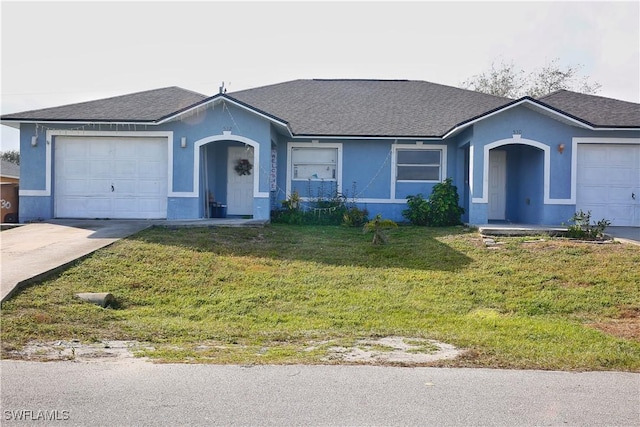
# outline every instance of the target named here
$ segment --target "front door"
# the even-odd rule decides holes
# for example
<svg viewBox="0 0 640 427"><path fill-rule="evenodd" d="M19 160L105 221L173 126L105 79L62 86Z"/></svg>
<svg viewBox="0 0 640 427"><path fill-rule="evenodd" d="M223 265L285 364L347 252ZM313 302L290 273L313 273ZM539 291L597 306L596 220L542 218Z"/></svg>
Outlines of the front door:
<svg viewBox="0 0 640 427"><path fill-rule="evenodd" d="M502 150L494 150L489 150L489 188L488 211L488 220L505 220L506 216L506 152Z"/></svg>
<svg viewBox="0 0 640 427"><path fill-rule="evenodd" d="M253 215L253 191L254 173L258 173L251 167L247 167L247 161L249 165L254 165L254 152L253 147L249 146L244 147L230 146L228 150L227 181L227 215ZM239 163L242 166L238 167Z"/></svg>

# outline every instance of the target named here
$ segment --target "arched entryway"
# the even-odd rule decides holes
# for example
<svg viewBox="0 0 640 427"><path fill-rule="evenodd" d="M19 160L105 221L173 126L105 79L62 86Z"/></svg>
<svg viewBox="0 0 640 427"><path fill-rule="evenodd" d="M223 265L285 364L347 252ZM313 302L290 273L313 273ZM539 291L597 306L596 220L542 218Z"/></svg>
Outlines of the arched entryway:
<svg viewBox="0 0 640 427"><path fill-rule="evenodd" d="M548 191L548 166L549 146L535 141L517 138L497 141L485 147L485 177L487 208L487 218L489 222L501 222L527 224L540 224L543 220L545 196Z"/></svg>
<svg viewBox="0 0 640 427"><path fill-rule="evenodd" d="M195 156L195 172L200 203L201 217L205 218L225 216L231 216L250 217L254 216L255 195L259 184L259 144L251 139L226 133L201 139L194 144Z"/></svg>

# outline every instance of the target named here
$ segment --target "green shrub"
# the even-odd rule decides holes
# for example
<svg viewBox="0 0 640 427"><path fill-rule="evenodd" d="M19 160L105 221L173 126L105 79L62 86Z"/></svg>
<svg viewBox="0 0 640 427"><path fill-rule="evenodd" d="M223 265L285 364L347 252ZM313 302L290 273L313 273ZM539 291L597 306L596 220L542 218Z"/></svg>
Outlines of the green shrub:
<svg viewBox="0 0 640 427"><path fill-rule="evenodd" d="M600 240L604 238L604 230L612 223L606 219L602 219L596 223L591 224L591 211L586 212L586 213L581 210L576 212L570 220L568 220L574 223L568 226L568 237L589 240Z"/></svg>
<svg viewBox="0 0 640 427"><path fill-rule="evenodd" d="M407 196L407 202L408 208L402 211L402 215L415 225L438 226L442 226L457 225L461 223L460 217L464 213L464 209L459 206L459 197L456 186L452 185L452 178L447 178L441 183L436 184L433 189L429 199L424 199L422 194Z"/></svg>
<svg viewBox="0 0 640 427"><path fill-rule="evenodd" d="M350 227L361 227L368 222L368 213L367 209L360 209L356 206L350 207L352 208L347 209L343 216L343 220L342 225Z"/></svg>

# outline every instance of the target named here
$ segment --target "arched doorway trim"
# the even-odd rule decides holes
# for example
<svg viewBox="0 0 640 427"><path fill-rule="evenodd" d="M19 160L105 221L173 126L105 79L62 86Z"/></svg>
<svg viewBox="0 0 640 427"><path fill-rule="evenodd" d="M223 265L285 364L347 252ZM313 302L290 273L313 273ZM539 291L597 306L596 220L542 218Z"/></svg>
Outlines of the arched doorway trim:
<svg viewBox="0 0 640 427"><path fill-rule="evenodd" d="M472 198L472 203L488 203L489 177L489 154L490 150L501 146L516 144L528 145L539 149L544 152L544 165L543 182L544 204L569 204L570 199L551 199L550 196L550 157L551 151L549 145L534 140L513 136L515 137L495 141L484 146L483 155L483 183L482 198Z"/></svg>

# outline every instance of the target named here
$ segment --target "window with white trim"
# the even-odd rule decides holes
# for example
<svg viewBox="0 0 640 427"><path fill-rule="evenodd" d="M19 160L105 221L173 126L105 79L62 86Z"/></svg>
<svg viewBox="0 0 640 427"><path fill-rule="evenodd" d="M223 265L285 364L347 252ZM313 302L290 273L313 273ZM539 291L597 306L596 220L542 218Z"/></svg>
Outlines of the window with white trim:
<svg viewBox="0 0 640 427"><path fill-rule="evenodd" d="M409 181L438 182L442 181L442 173L443 149L424 149L402 148L396 148L396 181Z"/></svg>
<svg viewBox="0 0 640 427"><path fill-rule="evenodd" d="M293 147L291 150L292 172L292 180L337 180L338 148L310 147Z"/></svg>

